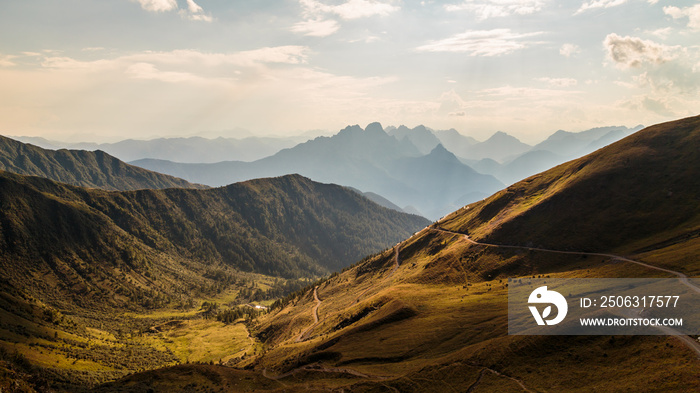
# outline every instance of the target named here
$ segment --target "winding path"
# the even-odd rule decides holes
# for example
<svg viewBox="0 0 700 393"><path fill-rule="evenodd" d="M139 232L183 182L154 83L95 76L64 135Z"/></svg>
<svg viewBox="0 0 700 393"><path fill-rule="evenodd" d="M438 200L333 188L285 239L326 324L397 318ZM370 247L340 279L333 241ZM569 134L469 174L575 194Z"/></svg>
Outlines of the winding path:
<svg viewBox="0 0 700 393"><path fill-rule="evenodd" d="M312 325L310 326L299 335L295 341L296 343L303 341L309 337L305 337L314 327L318 325L319 321L318 313L318 309L321 303L321 301L318 296L317 290L318 286L314 287L313 295L316 303L312 310L312 314L314 321Z"/></svg>
<svg viewBox="0 0 700 393"><path fill-rule="evenodd" d="M448 230L437 227L434 227L433 230L445 233L462 236L469 242L476 245L499 248L515 249L553 253L571 255L577 255L598 256L610 258L632 263L648 268L666 272L677 276L679 281L696 293L700 293L700 288L689 281L688 276L680 272L655 266L642 262L634 260L613 254L575 251L565 251L523 246L502 245L478 242L473 240L466 234Z"/></svg>
<svg viewBox="0 0 700 393"><path fill-rule="evenodd" d="M463 233L448 230L437 227L431 227L435 231L462 236L470 243L488 247L526 250L571 255L584 255L605 257L619 260L639 265L648 268L661 271L675 275L681 283L696 293L700 293L700 288L689 281L688 276L680 272L655 266L642 262L634 260L613 254L556 250L540 248L520 246L502 245L478 242L470 239L468 235ZM672 328L659 326L658 329L672 335L684 343L700 357L700 343L688 336Z"/></svg>

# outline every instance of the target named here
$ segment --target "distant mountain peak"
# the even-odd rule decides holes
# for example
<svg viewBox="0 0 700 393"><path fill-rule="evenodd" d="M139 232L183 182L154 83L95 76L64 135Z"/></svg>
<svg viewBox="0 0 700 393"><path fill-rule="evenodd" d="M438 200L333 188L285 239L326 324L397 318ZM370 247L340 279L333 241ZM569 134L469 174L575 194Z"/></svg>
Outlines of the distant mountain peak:
<svg viewBox="0 0 700 393"><path fill-rule="evenodd" d="M340 131L337 135L349 135L359 133L363 131L361 127L358 125L354 125L350 126L350 125Z"/></svg>
<svg viewBox="0 0 700 393"><path fill-rule="evenodd" d="M370 133L377 133L386 134L382 126L379 122L375 122L368 124L366 128L365 127L365 132Z"/></svg>
<svg viewBox="0 0 700 393"><path fill-rule="evenodd" d="M458 161L457 157L451 152L448 150L440 143L429 153L429 156L452 160L453 159Z"/></svg>
<svg viewBox="0 0 700 393"><path fill-rule="evenodd" d="M492 135L488 140L489 141L504 141L506 140L511 141L515 141L520 142L517 138L506 133L502 131L498 131Z"/></svg>

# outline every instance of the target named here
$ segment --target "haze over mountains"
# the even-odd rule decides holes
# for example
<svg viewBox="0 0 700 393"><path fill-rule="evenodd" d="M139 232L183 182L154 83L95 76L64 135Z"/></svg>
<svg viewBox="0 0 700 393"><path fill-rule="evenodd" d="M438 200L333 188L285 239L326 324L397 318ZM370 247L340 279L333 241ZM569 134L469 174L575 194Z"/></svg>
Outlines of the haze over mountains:
<svg viewBox="0 0 700 393"><path fill-rule="evenodd" d="M190 183L182 179L146 170L139 167L127 164L101 151L92 152L81 150L48 150L35 146L22 143L0 135L0 169L24 175L41 176L57 181L79 186L112 190L156 189L165 188L208 188L204 186Z"/></svg>
<svg viewBox="0 0 700 393"><path fill-rule="evenodd" d="M694 391L700 389L697 373L697 343L694 337L650 336L507 336L507 286L534 277L669 277L669 271L654 270L654 266L693 276L700 274L700 205L697 200L700 193L700 116L652 126L589 155L544 172L457 211L389 250L373 257L300 293L260 320L255 329L270 349L253 363L254 369L282 377L280 381L309 389L337 386L353 391L393 390L404 391L466 391L489 392L516 391L598 391ZM588 251L625 254L628 260L578 253ZM319 317L316 323L309 319L315 301ZM468 233L472 239L492 244L473 244L462 235ZM531 247L570 251L564 254ZM633 263L628 259L643 261L648 265ZM523 246L503 248L497 245Z"/></svg>
<svg viewBox="0 0 700 393"><path fill-rule="evenodd" d="M470 201L480 199L503 187L502 183L490 176L477 173L440 146L434 147L428 155L422 155L416 146L406 138L399 140L385 132L379 123L371 123L364 130L358 126L350 126L331 137L321 137L281 151L273 156L249 163L236 161L207 164L185 164L156 160L139 160L132 163L156 172L166 173L211 185L220 185L248 179L275 176L290 173L299 173L316 181L346 185L363 191L376 193L402 208L415 209L426 217L435 218L452 210L465 200Z"/></svg>
<svg viewBox="0 0 700 393"><path fill-rule="evenodd" d="M178 366L138 373L94 389L101 391L253 390L258 391L343 389L353 391L545 391L554 386L570 391L642 391L646 389L693 391L700 389L693 345L676 337L536 336L507 336L507 280L534 277L644 277L669 275L653 266L692 276L700 275L700 156L700 116L649 127L597 151L525 179L455 211L428 228L424 219L380 207L347 187L317 183L298 175L254 180L213 189L175 189L114 192L71 186L43 178L0 172L0 385L15 380L28 391L58 383L75 390L143 369L182 363ZM280 157L307 155L324 164L317 143L349 168L357 164L340 149L348 146L367 156L368 165L382 164L398 185L414 178L427 185L426 198L463 192L458 183L475 172L439 143L425 156L406 136L400 140L373 124L365 130L350 126L334 137L318 139L278 153ZM309 287L277 299L266 316L213 320L242 310L232 299L277 286L277 279L325 275L337 271ZM590 251L623 254L628 260L576 253ZM45 173L57 172L64 161L46 159ZM470 243L464 235L491 245ZM560 253L532 248L569 251ZM261 279L252 272L270 275Z"/></svg>
<svg viewBox="0 0 700 393"><path fill-rule="evenodd" d="M176 176L195 182L215 186L255 178L298 173L318 181L348 185L361 191L378 194L404 210L421 214L433 220L465 204L481 199L508 184L593 150L637 130L624 127L611 127L591 130L581 133L558 132L539 145L532 147L503 132L498 132L484 142L478 142L453 130L433 131L423 126L410 129L404 126L383 129L379 123L372 123L363 130L358 126L348 127L331 137L319 137L254 162L226 161L213 164L188 164L162 160L145 159L133 161L132 164L151 170Z"/></svg>
<svg viewBox="0 0 700 393"><path fill-rule="evenodd" d="M25 143L30 143L43 148L55 150L60 149L101 150L124 161L131 161L146 158L160 159L188 163L211 163L235 159L243 161L251 161L266 157L286 148L292 147L309 139L306 135L289 137L247 137L242 139L221 137L210 139L199 137L177 138L162 138L147 140L138 140L130 139L114 143L69 143L44 139L36 137L14 137L15 139Z"/></svg>

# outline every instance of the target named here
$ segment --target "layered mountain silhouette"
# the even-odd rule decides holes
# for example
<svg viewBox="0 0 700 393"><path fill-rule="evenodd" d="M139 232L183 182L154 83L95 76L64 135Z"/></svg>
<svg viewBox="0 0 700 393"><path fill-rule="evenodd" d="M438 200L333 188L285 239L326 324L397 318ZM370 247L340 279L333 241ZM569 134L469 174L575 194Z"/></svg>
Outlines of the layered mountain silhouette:
<svg viewBox="0 0 700 393"><path fill-rule="evenodd" d="M436 135L424 126L420 125L412 129L402 125L397 128L392 127L388 127L386 131L389 135L393 136L399 140L406 138L414 145L417 147L422 154L427 154L433 150L441 142Z"/></svg>
<svg viewBox="0 0 700 393"><path fill-rule="evenodd" d="M411 206L426 217L436 218L452 210L461 204L478 200L503 187L502 183L491 176L478 173L459 161L456 157L441 146L436 145L429 154L423 155L407 136L399 139L386 133L379 123L371 123L364 130L358 126L350 126L331 137L321 137L282 151L272 156L250 163L233 161L213 164L187 164L158 160L140 160L132 162L134 165L209 185L215 186L248 179L298 173L317 181L347 185L365 192L376 193L402 208Z"/></svg>
<svg viewBox="0 0 700 393"><path fill-rule="evenodd" d="M542 142L517 155L505 156L500 161L492 156L479 159L475 155L470 158L464 158L469 156L462 156L461 160L481 173L490 174L507 185L565 162L592 152L634 133L642 128L642 125L631 128L621 126L613 127L600 127L576 133L559 130Z"/></svg>
<svg viewBox="0 0 700 393"><path fill-rule="evenodd" d="M64 148L82 150L101 150L124 161L131 161L146 158L169 160L190 163L211 163L234 159L244 161L252 161L272 155L285 148L291 147L310 138L302 136L296 137L249 137L240 139L219 137L211 139L200 137L176 138L160 138L148 140L138 140L130 139L113 143L70 143L58 141L51 141L43 138L33 137L17 137L18 140L48 149L56 150Z"/></svg>
<svg viewBox="0 0 700 393"><path fill-rule="evenodd" d="M0 169L20 174L45 177L57 181L79 186L112 190L156 189L167 188L208 188L205 186L190 183L182 179L146 170L139 167L127 164L112 156L102 151L93 152L81 150L49 150L0 136Z"/></svg>

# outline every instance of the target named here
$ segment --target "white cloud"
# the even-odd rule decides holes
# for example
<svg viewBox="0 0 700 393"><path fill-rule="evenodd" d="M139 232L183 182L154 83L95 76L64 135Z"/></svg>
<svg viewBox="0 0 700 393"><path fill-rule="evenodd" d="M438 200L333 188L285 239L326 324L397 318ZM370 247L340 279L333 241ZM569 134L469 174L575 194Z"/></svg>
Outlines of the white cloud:
<svg viewBox="0 0 700 393"><path fill-rule="evenodd" d="M85 61L67 57L53 56L45 57L41 63L42 67L51 69L74 70L90 72L98 72L108 70L123 70L135 65L139 66L131 69L130 73L144 74L144 70L153 73L156 67L183 68L209 68L224 67L226 71L230 71L230 66L245 67L255 67L273 63L294 65L306 63L308 48L303 46L280 46L278 47L265 47L253 50L230 53L209 53L192 50L178 50L166 52L155 52L151 51L141 52L111 59L102 59L90 61ZM152 68L146 68L145 64L152 66ZM172 80L177 78L168 78Z"/></svg>
<svg viewBox="0 0 700 393"><path fill-rule="evenodd" d="M496 56L508 54L525 48L535 44L524 39L542 34L542 32L520 33L515 33L508 29L495 29L491 30L467 31L448 38L432 42L417 48L418 51L439 52L467 52L474 56Z"/></svg>
<svg viewBox="0 0 700 393"><path fill-rule="evenodd" d="M291 31L309 36L326 37L338 31L340 27L337 21L328 18L331 17L338 17L345 20L349 20L377 16L386 16L400 9L398 6L392 5L393 1L385 2L373 0L349 0L337 5L329 5L316 0L298 0L303 9L303 14L305 21L296 23L291 29Z"/></svg>
<svg viewBox="0 0 700 393"><path fill-rule="evenodd" d="M546 0L467 0L460 4L455 4L445 5L445 9L450 12L466 10L475 13L479 19L484 20L489 18L510 16L511 15L526 15L533 14L543 9L547 2Z"/></svg>
<svg viewBox="0 0 700 393"><path fill-rule="evenodd" d="M646 63L658 65L667 62L676 58L679 47L672 47L635 37L626 36L622 37L612 33L607 36L604 41L604 45L608 53L608 57L612 60L616 67L623 69L639 67Z"/></svg>
<svg viewBox="0 0 700 393"><path fill-rule="evenodd" d="M131 0L138 2L144 10L155 12L161 12L170 11L178 9L177 0Z"/></svg>
<svg viewBox="0 0 700 393"><path fill-rule="evenodd" d="M379 16L385 16L393 12L397 11L399 7L386 3L374 1L362 0L350 0L345 3L331 7L332 12L344 19L354 19L378 15Z"/></svg>
<svg viewBox="0 0 700 393"><path fill-rule="evenodd" d="M577 10L575 14L579 14L592 9L609 8L621 5L627 2L627 0L593 0L582 4L580 8Z"/></svg>
<svg viewBox="0 0 700 393"><path fill-rule="evenodd" d="M205 13L201 6L200 6L193 0L187 0L187 10L180 10L179 12L182 17L195 21L201 21L210 22L214 19L211 16Z"/></svg>
<svg viewBox="0 0 700 393"><path fill-rule="evenodd" d="M168 71L166 72L160 71L155 65L148 63L136 63L127 67L124 73L131 78L140 79L156 80L169 83L192 82L202 82L206 80L191 73L183 72Z"/></svg>
<svg viewBox="0 0 700 393"><path fill-rule="evenodd" d="M651 31L649 33L662 39L667 39L670 34L671 34L673 28L667 27L666 28L662 28Z"/></svg>
<svg viewBox="0 0 700 393"><path fill-rule="evenodd" d="M668 6L663 8L665 14L670 16L675 19L680 19L688 17L688 27L695 31L700 30L700 3L691 7L687 7L682 9L674 6Z"/></svg>
<svg viewBox="0 0 700 393"><path fill-rule="evenodd" d="M580 48L576 45L568 43L564 43L560 49L560 54L568 58L580 52Z"/></svg>
<svg viewBox="0 0 700 393"><path fill-rule="evenodd" d="M349 0L337 5L328 5L319 1L313 0L300 0L300 4L304 7L306 14L316 15L321 14L334 14L344 19L355 19L374 16L385 16L396 11L400 8L391 4L391 2L384 2L372 0Z"/></svg>
<svg viewBox="0 0 700 393"><path fill-rule="evenodd" d="M180 9L176 0L131 0L139 3L143 9L153 12L157 12L178 11L178 14L182 17L189 20L210 22L214 19L209 14L205 13L202 7L197 4L194 0L186 0L187 5L186 9Z"/></svg>
<svg viewBox="0 0 700 393"><path fill-rule="evenodd" d="M575 86L579 83L576 79L570 78L558 78L542 77L540 78L536 78L535 80L545 83L552 87L570 87Z"/></svg>
<svg viewBox="0 0 700 393"><path fill-rule="evenodd" d="M338 31L340 27L337 21L328 19L329 20L317 19L308 20L296 23L291 29L292 32L303 34L307 36L324 37L331 35Z"/></svg>
<svg viewBox="0 0 700 393"><path fill-rule="evenodd" d="M18 56L10 55L4 55L0 54L0 67L10 67L15 65L17 64L11 60L15 58Z"/></svg>

